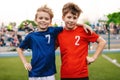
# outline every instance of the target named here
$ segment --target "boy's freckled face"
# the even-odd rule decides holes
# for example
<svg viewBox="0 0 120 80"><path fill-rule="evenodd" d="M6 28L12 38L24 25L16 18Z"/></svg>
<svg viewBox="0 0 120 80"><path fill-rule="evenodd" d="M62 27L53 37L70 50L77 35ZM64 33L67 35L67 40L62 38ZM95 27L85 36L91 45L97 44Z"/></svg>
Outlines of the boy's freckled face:
<svg viewBox="0 0 120 80"><path fill-rule="evenodd" d="M68 29L74 29L75 28L77 23L78 17L77 15L73 15L73 14L69 12L70 13L67 13L64 17L63 15L63 20L65 23L65 27Z"/></svg>
<svg viewBox="0 0 120 80"><path fill-rule="evenodd" d="M49 14L45 12L41 12L43 11L39 12L38 11L36 21L40 29L44 29L48 28L49 24L51 23L51 19Z"/></svg>

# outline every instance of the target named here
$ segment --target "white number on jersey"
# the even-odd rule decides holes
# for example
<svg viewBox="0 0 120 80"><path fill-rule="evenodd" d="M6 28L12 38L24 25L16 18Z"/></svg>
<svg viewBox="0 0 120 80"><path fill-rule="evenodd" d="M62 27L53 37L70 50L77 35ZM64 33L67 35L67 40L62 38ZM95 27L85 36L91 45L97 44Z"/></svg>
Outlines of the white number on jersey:
<svg viewBox="0 0 120 80"><path fill-rule="evenodd" d="M48 45L50 42L50 34L48 34L44 36L48 39Z"/></svg>
<svg viewBox="0 0 120 80"><path fill-rule="evenodd" d="M80 37L81 36L75 36L76 41L75 44L77 46L81 45L79 44L80 38Z"/></svg>

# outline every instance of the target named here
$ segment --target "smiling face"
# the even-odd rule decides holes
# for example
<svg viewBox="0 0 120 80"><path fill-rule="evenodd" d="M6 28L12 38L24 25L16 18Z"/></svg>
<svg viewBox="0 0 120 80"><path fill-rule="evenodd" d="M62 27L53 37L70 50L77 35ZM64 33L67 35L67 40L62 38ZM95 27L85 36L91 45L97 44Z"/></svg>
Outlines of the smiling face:
<svg viewBox="0 0 120 80"><path fill-rule="evenodd" d="M46 12L41 11L39 12L38 12L35 20L40 30L45 30L43 31L47 30L48 26L50 25L51 21L50 15Z"/></svg>
<svg viewBox="0 0 120 80"><path fill-rule="evenodd" d="M64 18L62 18L65 23L65 28L68 30L75 29L76 27L77 22L78 18L78 15L74 15L70 12L69 12L64 16L62 17Z"/></svg>
<svg viewBox="0 0 120 80"><path fill-rule="evenodd" d="M82 11L79 7L79 6L73 3L69 2L70 3L67 3L63 6L62 11L62 18L65 23L65 28L68 30L75 29L76 27L77 21Z"/></svg>
<svg viewBox="0 0 120 80"><path fill-rule="evenodd" d="M54 16L52 10L51 9L46 6L48 5L45 5L37 9L37 11L35 17L35 21L38 26L40 32L41 31L46 31L50 24L51 24L53 16Z"/></svg>

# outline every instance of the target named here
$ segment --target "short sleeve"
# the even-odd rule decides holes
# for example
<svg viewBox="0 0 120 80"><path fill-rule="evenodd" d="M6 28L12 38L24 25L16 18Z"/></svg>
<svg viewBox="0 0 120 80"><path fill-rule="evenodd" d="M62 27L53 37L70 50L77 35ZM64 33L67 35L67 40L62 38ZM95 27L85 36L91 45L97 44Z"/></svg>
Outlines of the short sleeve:
<svg viewBox="0 0 120 80"><path fill-rule="evenodd" d="M20 44L19 47L25 49L31 48L30 47L30 43L29 45L30 41L30 35L28 34L25 38Z"/></svg>
<svg viewBox="0 0 120 80"><path fill-rule="evenodd" d="M99 37L99 35L94 32L92 34L87 36L88 41L91 42L96 42Z"/></svg>

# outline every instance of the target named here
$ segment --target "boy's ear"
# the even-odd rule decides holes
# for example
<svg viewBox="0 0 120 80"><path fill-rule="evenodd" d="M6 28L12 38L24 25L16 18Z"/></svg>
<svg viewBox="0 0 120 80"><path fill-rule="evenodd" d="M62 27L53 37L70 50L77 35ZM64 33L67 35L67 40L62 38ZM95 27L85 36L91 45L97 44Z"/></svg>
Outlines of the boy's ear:
<svg viewBox="0 0 120 80"><path fill-rule="evenodd" d="M62 16L62 20L64 21L64 16Z"/></svg>
<svg viewBox="0 0 120 80"><path fill-rule="evenodd" d="M52 22L52 20L50 20L50 25Z"/></svg>

